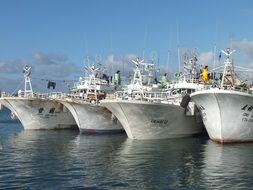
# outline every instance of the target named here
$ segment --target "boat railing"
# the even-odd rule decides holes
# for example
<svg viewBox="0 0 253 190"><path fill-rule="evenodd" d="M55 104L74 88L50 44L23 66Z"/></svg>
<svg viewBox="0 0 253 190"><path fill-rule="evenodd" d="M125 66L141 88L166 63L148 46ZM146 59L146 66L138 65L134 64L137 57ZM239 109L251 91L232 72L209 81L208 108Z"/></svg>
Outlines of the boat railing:
<svg viewBox="0 0 253 190"><path fill-rule="evenodd" d="M235 86L231 87L227 87L223 89L232 90L245 93L249 94L253 94L253 88L252 88L245 86Z"/></svg>
<svg viewBox="0 0 253 190"><path fill-rule="evenodd" d="M181 83L185 81L185 82L190 83L201 84L203 83L202 80L199 79L199 77L194 77L191 75L186 75L176 78L169 83L170 84L172 84Z"/></svg>
<svg viewBox="0 0 253 190"><path fill-rule="evenodd" d="M198 89L201 91L203 90L218 89L230 90L234 91L241 92L249 94L253 94L253 89L252 87L244 86L236 86L226 85L228 86L223 85L222 89L219 85L213 85L215 84L209 85L211 84L207 84L205 85L204 85L202 89Z"/></svg>
<svg viewBox="0 0 253 190"><path fill-rule="evenodd" d="M90 78L88 77L83 77L82 79L77 82L74 83L73 88L78 88L78 86L88 85L86 86L93 85L108 85L110 84L109 81L104 80L106 79L96 78L95 79L95 80L90 81Z"/></svg>
<svg viewBox="0 0 253 190"><path fill-rule="evenodd" d="M23 91L19 91L18 94L12 95L14 94L10 94L4 93L2 91L1 97L17 97L31 99L55 99L60 98L62 99L67 97L67 94L62 92L57 92L43 93L39 93L35 92L31 93L26 93Z"/></svg>
<svg viewBox="0 0 253 190"><path fill-rule="evenodd" d="M129 93L126 91L118 91L113 95L115 96L107 97L107 99L112 99L131 100L139 100L151 102L172 102L176 103L181 102L182 96L180 95L172 95L170 92L166 91L159 91L155 92L151 91L131 91L131 93Z"/></svg>
<svg viewBox="0 0 253 190"><path fill-rule="evenodd" d="M29 92L30 93L25 93L25 91L17 91L19 92L14 94L14 93L11 94L6 92L2 92L0 97L2 98L7 97L5 98L14 97L29 98L33 98L35 93Z"/></svg>
<svg viewBox="0 0 253 190"><path fill-rule="evenodd" d="M0 97L2 98L7 97L11 97L11 94L10 94L6 92L1 92L0 94L2 95Z"/></svg>
<svg viewBox="0 0 253 190"><path fill-rule="evenodd" d="M146 99L153 100L151 99L161 100L166 98L168 93L164 92L145 92L144 94L144 98Z"/></svg>
<svg viewBox="0 0 253 190"><path fill-rule="evenodd" d="M66 95L68 94L61 92L52 92L48 93L39 93L35 95L35 98L44 99L62 99L66 98Z"/></svg>

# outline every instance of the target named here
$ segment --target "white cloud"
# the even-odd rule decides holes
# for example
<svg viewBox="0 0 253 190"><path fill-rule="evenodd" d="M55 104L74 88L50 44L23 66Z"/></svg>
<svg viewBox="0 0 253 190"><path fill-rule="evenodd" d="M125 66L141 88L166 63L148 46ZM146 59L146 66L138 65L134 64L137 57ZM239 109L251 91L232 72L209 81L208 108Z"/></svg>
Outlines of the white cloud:
<svg viewBox="0 0 253 190"><path fill-rule="evenodd" d="M66 81L76 79L81 75L81 68L70 62L66 56L62 55L49 55L42 53L35 53L30 59L26 60L9 60L0 62L1 84L2 91L6 91L10 92L14 90L18 86L21 81L23 77L22 71L24 66L27 64L32 67L32 71L31 78L33 82L34 89L38 91L45 91L45 85L46 81L45 79L58 81L57 87L60 87L62 82ZM66 87L66 84L61 85ZM61 87L56 89L61 90Z"/></svg>
<svg viewBox="0 0 253 190"><path fill-rule="evenodd" d="M11 78L3 76L0 76L0 91L3 92L7 92L13 94L11 93L15 93L15 89L16 91L23 87L22 85L23 79L21 77L15 78Z"/></svg>
<svg viewBox="0 0 253 190"><path fill-rule="evenodd" d="M47 54L39 52L37 52L33 54L34 66L34 75L36 75L40 77L56 79L63 78L63 79L72 75L79 74L80 76L81 72L81 69L79 68L74 64L70 62L67 56L60 54Z"/></svg>
<svg viewBox="0 0 253 190"><path fill-rule="evenodd" d="M233 49L234 49L241 52L242 53L248 58L251 60L253 59L253 41L250 41L246 39L242 39L244 40L238 41L233 42Z"/></svg>
<svg viewBox="0 0 253 190"><path fill-rule="evenodd" d="M74 65L66 64L64 65L52 65L45 67L36 68L34 75L36 75L42 77L46 77L54 79L57 79L62 78L64 81L64 78L71 77L69 76L78 74L81 75L81 69Z"/></svg>
<svg viewBox="0 0 253 190"><path fill-rule="evenodd" d="M213 68L214 62L214 53L210 51L208 52L204 52L200 53L200 55L198 57L198 61L199 65L207 65L211 68ZM216 62L215 60L217 66L218 62L216 59Z"/></svg>
<svg viewBox="0 0 253 190"><path fill-rule="evenodd" d="M67 57L63 55L51 54L47 54L39 52L37 52L33 54L33 58L36 64L37 63L43 65L58 65L62 63L64 63L68 61L68 58Z"/></svg>
<svg viewBox="0 0 253 190"><path fill-rule="evenodd" d="M0 64L0 73L5 74L15 74L20 73L21 75L22 71L22 68L27 64L29 63L25 60L13 60L11 61L2 61Z"/></svg>
<svg viewBox="0 0 253 190"><path fill-rule="evenodd" d="M133 65L132 60L137 58L138 57L134 54L129 54L125 56L119 56L111 55L107 56L105 60L102 61L102 64L107 68L106 72L111 75L112 75L118 70L120 70L122 76L127 76L130 74L132 74L134 67L134 63Z"/></svg>
<svg viewBox="0 0 253 190"><path fill-rule="evenodd" d="M248 68L252 69L253 67L253 41L251 41L247 39L243 39L239 41L234 41L232 44L232 48L236 50L236 51L234 54L234 64L237 65ZM249 82L247 83L252 83L253 79L253 72L237 72L239 77L243 80L247 80Z"/></svg>

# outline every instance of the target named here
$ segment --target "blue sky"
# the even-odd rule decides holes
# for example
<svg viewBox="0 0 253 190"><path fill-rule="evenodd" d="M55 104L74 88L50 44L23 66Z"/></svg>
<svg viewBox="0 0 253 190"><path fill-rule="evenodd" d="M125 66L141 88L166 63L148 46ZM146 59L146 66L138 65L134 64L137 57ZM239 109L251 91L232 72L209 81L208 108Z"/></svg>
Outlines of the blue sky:
<svg viewBox="0 0 253 190"><path fill-rule="evenodd" d="M248 0L150 0L36 0L0 0L0 89L7 91L13 91L22 78L21 67L26 64L32 65L34 77L61 80L67 79L69 80L76 79L82 72L85 56L95 57L99 55L105 64L116 64L122 69L122 65L134 56L149 58L156 54L158 64L167 68L168 64L171 71L177 70L177 48L191 50L195 48L203 64L212 64L214 44L217 44L217 51L230 45L238 51L235 56L236 62L249 67L253 66L253 1ZM44 82L33 80L34 87L43 92ZM170 58L168 61L168 52L170 52ZM129 62L124 67L129 67Z"/></svg>

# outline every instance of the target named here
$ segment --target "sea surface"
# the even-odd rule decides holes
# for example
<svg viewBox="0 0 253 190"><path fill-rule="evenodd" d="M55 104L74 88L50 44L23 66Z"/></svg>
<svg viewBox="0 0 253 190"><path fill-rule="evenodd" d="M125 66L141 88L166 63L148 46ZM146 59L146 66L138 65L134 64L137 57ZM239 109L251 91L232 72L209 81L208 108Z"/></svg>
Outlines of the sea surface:
<svg viewBox="0 0 253 190"><path fill-rule="evenodd" d="M5 112L1 111L0 114L0 189L118 189L210 189L253 189L253 143L223 145L217 144L209 140L207 136L177 139L157 140L145 140L141 141L128 139L125 135L89 136L80 135L78 131L70 130L48 131L25 131L20 123L12 121Z"/></svg>

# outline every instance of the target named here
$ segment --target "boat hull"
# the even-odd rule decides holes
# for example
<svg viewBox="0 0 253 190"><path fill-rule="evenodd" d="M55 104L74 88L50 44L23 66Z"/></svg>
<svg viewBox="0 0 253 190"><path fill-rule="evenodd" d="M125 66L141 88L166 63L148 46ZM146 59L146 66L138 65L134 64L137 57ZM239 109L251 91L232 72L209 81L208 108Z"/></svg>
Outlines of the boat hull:
<svg viewBox="0 0 253 190"><path fill-rule="evenodd" d="M61 100L62 105L63 104L69 109L73 116L82 134L92 135L93 134L112 134L123 133L124 131L123 127L121 125L108 109L105 108L98 105L96 105L86 102L80 101L77 102L73 101Z"/></svg>
<svg viewBox="0 0 253 190"><path fill-rule="evenodd" d="M178 105L168 104L154 103L137 101L119 100L102 100L101 104L110 110L118 119L120 121L126 132L128 137L132 139L156 139L175 138L191 136L191 135L201 133L203 132L203 127L200 125L198 125L194 116L186 116L185 113L185 109L184 109Z"/></svg>
<svg viewBox="0 0 253 190"><path fill-rule="evenodd" d="M53 100L33 99L22 98L16 97L7 97L5 98L0 98L0 103L6 107L11 110L12 114L19 119L24 128L24 129L41 130L59 129L74 128L78 129L75 121L71 114L66 107L62 104Z"/></svg>
<svg viewBox="0 0 253 190"><path fill-rule="evenodd" d="M232 91L215 89L216 90L207 90L193 93L191 96L192 100L195 102L201 113L203 121L209 136L211 140L221 143L246 142L253 141L253 95L248 94L241 92Z"/></svg>

